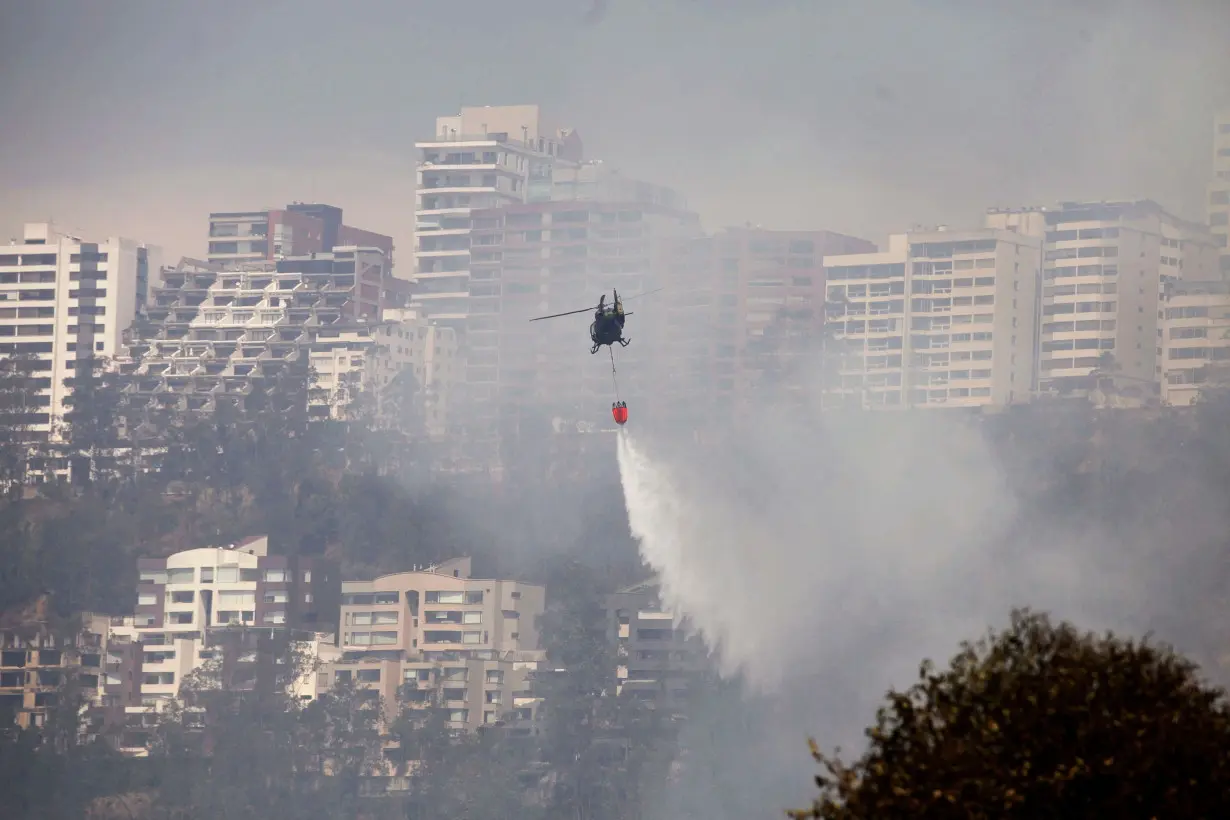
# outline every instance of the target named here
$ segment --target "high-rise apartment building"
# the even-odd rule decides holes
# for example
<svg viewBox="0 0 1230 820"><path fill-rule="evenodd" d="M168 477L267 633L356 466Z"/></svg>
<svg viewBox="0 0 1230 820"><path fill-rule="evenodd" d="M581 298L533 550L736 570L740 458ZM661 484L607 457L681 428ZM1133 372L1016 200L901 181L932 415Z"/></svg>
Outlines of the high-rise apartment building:
<svg viewBox="0 0 1230 820"><path fill-rule="evenodd" d="M156 277L162 261L159 249L128 239L112 238L102 242L90 242L66 233L47 223L26 223L22 241L0 247L0 351L0 356L27 355L35 359L30 365L39 390L34 411L27 419L26 431L32 440L55 440L58 420L69 410L65 401L71 389L64 382L73 376L78 357L112 358L120 352L123 335L147 300L152 274Z"/></svg>
<svg viewBox="0 0 1230 820"><path fill-rule="evenodd" d="M207 259L211 263L225 266L251 262L272 261L287 257L332 251L336 248L353 246L378 248L383 251L390 271L393 264L393 242L392 237L343 224L343 210L331 205L294 203L283 209L268 209L253 211L211 213Z"/></svg>
<svg viewBox="0 0 1230 820"><path fill-rule="evenodd" d="M1184 407L1197 399L1204 388L1230 386L1230 281L1219 279L1205 282L1171 281L1164 286L1161 328L1161 397L1164 404Z"/></svg>
<svg viewBox="0 0 1230 820"><path fill-rule="evenodd" d="M1219 273L1222 278L1230 278L1230 185L1230 110L1214 117L1213 174L1207 189L1207 222L1219 252Z"/></svg>
<svg viewBox="0 0 1230 820"><path fill-rule="evenodd" d="M1162 346L1158 327L1163 283L1180 279L1197 281L1210 279L1216 264L1216 249L1205 227L1175 217L1153 201L1062 203L1055 207L987 211L987 225L1042 239L1045 247L1039 354L1039 391L1065 393L1089 391L1099 375L1113 375L1127 394L1157 396Z"/></svg>
<svg viewBox="0 0 1230 820"><path fill-rule="evenodd" d="M514 734L528 735L540 716L541 699L533 691L532 682L542 656L537 621L545 606L544 587L507 580L471 579L469 558L462 558L426 568L381 576L371 581L343 583L340 637L342 659L332 664L321 684L331 686L338 680L349 680L383 698L390 717L403 707L432 706L445 709L449 727L463 731L500 725Z"/></svg>
<svg viewBox="0 0 1230 820"><path fill-rule="evenodd" d="M1036 348L1035 311L1041 264L1041 241L1006 230L944 230L893 235L887 251L824 257L830 313L824 368L826 406L941 407L1003 406L1029 400Z"/></svg>
<svg viewBox="0 0 1230 820"><path fill-rule="evenodd" d="M434 136L416 143L420 156L418 163L414 302L428 318L439 320L464 333L464 321L469 313L470 283L471 211L525 202L546 201L553 198L555 169L559 167L576 167L582 158L582 146L577 132L550 124L535 105L463 107L459 114L437 118Z"/></svg>

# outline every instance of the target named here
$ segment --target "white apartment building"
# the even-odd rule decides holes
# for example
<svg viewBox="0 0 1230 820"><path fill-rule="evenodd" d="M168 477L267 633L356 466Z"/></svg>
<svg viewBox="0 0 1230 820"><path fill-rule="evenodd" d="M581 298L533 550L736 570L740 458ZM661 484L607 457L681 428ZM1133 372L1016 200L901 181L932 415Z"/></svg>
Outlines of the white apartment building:
<svg viewBox="0 0 1230 820"><path fill-rule="evenodd" d="M906 363L909 321L907 315L908 235L891 235L887 251L826 256L823 261L827 286L826 301L837 306L827 317L826 328L831 335L826 351L824 395L825 406L906 407Z"/></svg>
<svg viewBox="0 0 1230 820"><path fill-rule="evenodd" d="M428 318L438 320L463 331L462 322L468 314L471 210L520 202L543 201L552 199L554 170L560 166L577 166L583 149L576 131L551 126L535 105L463 107L459 114L437 118L434 137L415 143L418 151L415 268L416 287L412 299Z"/></svg>
<svg viewBox="0 0 1230 820"><path fill-rule="evenodd" d="M545 588L515 581L470 578L470 559L462 558L426 568L380 576L372 581L343 583L339 646L344 654L321 684L330 687L339 679L349 680L383 698L390 718L403 706L436 705L447 710L449 726L462 731L499 724L525 735L540 718L541 698L533 692L532 680L543 658L537 622L545 607Z"/></svg>
<svg viewBox="0 0 1230 820"><path fill-rule="evenodd" d="M1216 249L1204 227L1175 217L1150 200L1109 202L1063 203L1053 208L993 209L987 212L987 227L1007 229L1044 240L1045 255L1042 292L1038 390L1045 392L1071 393L1091 390L1098 376L1113 375L1126 394L1157 395L1161 348L1158 326L1162 284L1177 279L1208 280L1216 263Z"/></svg>
<svg viewBox="0 0 1230 820"><path fill-rule="evenodd" d="M1214 128L1213 172L1207 191L1207 222L1219 252L1219 268L1221 277L1225 278L1230 277L1230 210L1230 111L1219 114L1215 119Z"/></svg>
<svg viewBox="0 0 1230 820"><path fill-rule="evenodd" d="M161 266L161 250L132 240L114 237L102 242L90 242L65 232L50 223L26 223L22 238L0 248L0 356L29 354L38 358L33 372L41 389L37 418L31 420L29 428L32 439L57 440L57 423L67 411L65 399L70 391L64 381L72 376L78 355L90 353L99 358L114 358L121 349L122 335L148 297L152 270L155 277Z"/></svg>
<svg viewBox="0 0 1230 820"><path fill-rule="evenodd" d="M165 286L154 291L146 307L145 320L120 362L121 370L135 378L127 388L131 399L155 407L210 411L222 400L238 401L253 385L275 379L280 372L309 363L318 370L318 380L308 398L316 416L342 418L359 389L381 390L422 357L422 343L416 339L421 323L381 322L384 302L383 287L389 277L386 253L380 248L336 247L332 252L231 266L225 269L188 260L161 273Z"/></svg>
<svg viewBox="0 0 1230 820"><path fill-rule="evenodd" d="M832 346L826 362L825 406L914 407L1000 407L1029 400L1036 350L1035 313L1041 262L1041 241L1006 230L981 230L916 232L891 236L888 251L825 256L827 300L832 306L828 321Z"/></svg>
<svg viewBox="0 0 1230 820"><path fill-rule="evenodd" d="M1212 385L1225 386L1230 383L1230 282L1219 280L1204 282L1175 281L1167 283L1164 289L1163 318L1161 324L1161 397L1164 404L1175 406L1187 406L1198 398L1201 390Z"/></svg>

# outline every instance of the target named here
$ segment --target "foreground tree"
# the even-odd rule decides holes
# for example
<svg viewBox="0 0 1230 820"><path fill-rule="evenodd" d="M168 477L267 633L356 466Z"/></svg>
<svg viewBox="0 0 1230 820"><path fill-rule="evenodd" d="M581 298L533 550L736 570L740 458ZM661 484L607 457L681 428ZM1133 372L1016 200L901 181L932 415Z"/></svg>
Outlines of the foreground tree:
<svg viewBox="0 0 1230 820"><path fill-rule="evenodd" d="M1053 626L1046 617L1018 610L1008 630L964 646L947 671L937 673L925 662L918 683L905 692L891 692L869 734L870 749L852 766L824 754L812 743L813 755L826 771L815 779L822 792L811 809L790 813L796 820L910 817L1219 817L1230 803L1230 714L1223 691L1201 685L1193 665L1162 646L1079 633L1069 625Z"/></svg>

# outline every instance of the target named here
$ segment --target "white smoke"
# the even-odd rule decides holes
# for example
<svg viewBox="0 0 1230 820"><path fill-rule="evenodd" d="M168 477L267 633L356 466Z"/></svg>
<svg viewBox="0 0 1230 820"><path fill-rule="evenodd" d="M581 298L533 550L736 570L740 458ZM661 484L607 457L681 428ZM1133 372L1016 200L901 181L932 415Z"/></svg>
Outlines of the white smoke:
<svg viewBox="0 0 1230 820"><path fill-rule="evenodd" d="M678 436L619 435L618 458L629 521L644 560L658 575L665 604L689 617L716 653L724 676L752 685L751 697L707 697L691 711L683 734L684 774L650 810L650 819L774 817L811 799L814 768L804 746L807 737L857 753L888 687L910 686L924 657L943 665L963 642L1006 622L1013 606L1027 606L1091 629L1143 634L1157 612L1178 597L1168 565L1178 558L1176 544L1162 551L1147 531L1114 540L1085 525L1047 509L1025 509L1008 480L1008 470L979 428L964 417L941 412L871 413L832 417L803 408L790 411L766 401L748 425L704 446ZM1039 461L1047 462L1055 445L1038 440Z"/></svg>
<svg viewBox="0 0 1230 820"><path fill-rule="evenodd" d="M831 690L817 693L827 725L837 714L859 719L842 727L842 735L870 721L873 703L891 685L906 686L924 656L944 662L962 640L980 637L989 625L1003 622L1014 605L1047 609L1093 628L1125 626L1140 592L1123 566L1126 556L1091 538L1041 536L1026 546L1007 537L1019 510L1003 469L978 429L943 413L867 414L837 417L778 413L726 439L718 449L686 451L666 443L652 458L648 444L621 434L618 453L630 526L646 561L659 576L664 602L688 615L718 655L725 675L739 671L766 694L791 680L827 680ZM857 704L837 700L838 691L859 691Z"/></svg>

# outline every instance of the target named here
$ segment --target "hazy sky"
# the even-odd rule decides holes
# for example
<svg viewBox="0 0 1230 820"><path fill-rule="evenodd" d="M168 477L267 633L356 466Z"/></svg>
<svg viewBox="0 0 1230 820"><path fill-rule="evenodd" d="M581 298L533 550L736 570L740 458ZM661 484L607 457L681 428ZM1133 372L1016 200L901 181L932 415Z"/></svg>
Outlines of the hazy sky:
<svg viewBox="0 0 1230 820"><path fill-rule="evenodd" d="M459 3L418 0L211 0L207 3L152 0L0 2L0 180L0 231L49 217L95 237L117 233L165 245L171 253L203 253L208 211L276 206L295 199L342 205L351 224L393 234L408 252L413 220L414 140L433 130L433 118L467 104L542 103L557 120L578 128L590 153L629 173L685 190L709 228L750 221L781 228L829 228L875 239L915 223L976 224L984 207L1083 198L1152 197L1200 220L1215 107L1230 105L1230 4L1220 0L1021 0L1011 4L958 0L472 0Z"/></svg>

